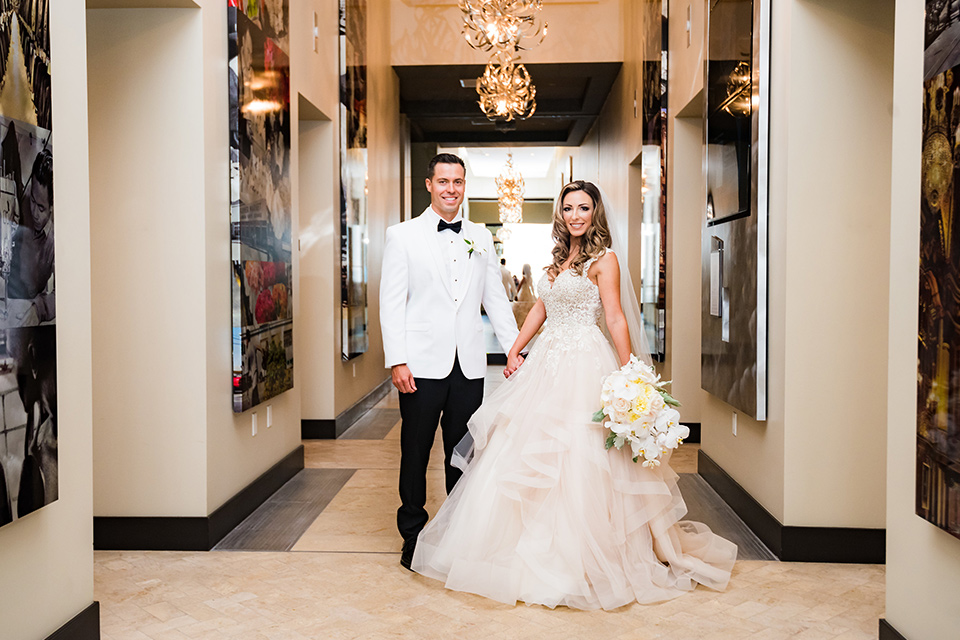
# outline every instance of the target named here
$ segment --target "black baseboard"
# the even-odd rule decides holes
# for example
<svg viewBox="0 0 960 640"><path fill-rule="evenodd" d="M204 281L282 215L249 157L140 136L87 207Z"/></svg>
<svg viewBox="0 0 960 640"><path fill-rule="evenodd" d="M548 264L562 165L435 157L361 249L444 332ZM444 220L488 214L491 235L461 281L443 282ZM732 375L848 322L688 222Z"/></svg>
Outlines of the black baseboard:
<svg viewBox="0 0 960 640"><path fill-rule="evenodd" d="M697 422L681 422L681 424L687 426L690 431L690 436L683 441L687 443L701 443L701 423Z"/></svg>
<svg viewBox="0 0 960 640"><path fill-rule="evenodd" d="M391 378L387 378L369 393L339 415L334 419L301 419L301 438L306 440L315 439L335 439L341 435L374 406L387 395L393 387Z"/></svg>
<svg viewBox="0 0 960 640"><path fill-rule="evenodd" d="M883 618L879 618L879 640L906 640L905 636L901 634Z"/></svg>
<svg viewBox="0 0 960 640"><path fill-rule="evenodd" d="M698 454L698 472L769 549L782 561L881 564L885 562L885 529L874 529L831 527L808 527L784 526L704 452L700 450Z"/></svg>
<svg viewBox="0 0 960 640"><path fill-rule="evenodd" d="M336 419L301 419L301 439L305 440L320 439L335 439L337 436Z"/></svg>
<svg viewBox="0 0 960 640"><path fill-rule="evenodd" d="M100 629L99 602L95 601L49 636L45 640L100 640Z"/></svg>
<svg viewBox="0 0 960 640"><path fill-rule="evenodd" d="M290 453L207 517L94 517L94 548L98 550L157 550L208 551L292 477L304 468L304 447L300 445Z"/></svg>

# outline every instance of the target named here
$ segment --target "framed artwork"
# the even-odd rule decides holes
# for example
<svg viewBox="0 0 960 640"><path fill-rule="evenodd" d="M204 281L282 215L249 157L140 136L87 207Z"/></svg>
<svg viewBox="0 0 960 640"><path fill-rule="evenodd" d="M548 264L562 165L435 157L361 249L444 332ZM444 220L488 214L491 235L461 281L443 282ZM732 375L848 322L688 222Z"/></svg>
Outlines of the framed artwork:
<svg viewBox="0 0 960 640"><path fill-rule="evenodd" d="M0 0L0 321L3 325L0 334L0 527L59 499L56 351L56 315L53 162L50 59L49 0Z"/></svg>
<svg viewBox="0 0 960 640"><path fill-rule="evenodd" d="M340 0L339 27L340 53L340 169L341 241L340 245L341 265L341 326L342 360L349 360L367 351L369 342L367 324L367 249L368 235L367 212L367 171L368 167L367 144L366 95L367 78L366 66L367 0Z"/></svg>
<svg viewBox="0 0 960 640"><path fill-rule="evenodd" d="M291 176L290 169L291 133L288 0L227 0L230 122L230 166L233 340L233 410L240 413L293 387L292 259Z"/></svg>
<svg viewBox="0 0 960 640"><path fill-rule="evenodd" d="M926 0L921 175L918 353L916 503L916 514L953 535L960 538L960 369L960 225L957 220L960 172L958 135L960 124L960 2L945 0Z"/></svg>
<svg viewBox="0 0 960 640"><path fill-rule="evenodd" d="M704 163L707 188L701 239L701 382L703 389L755 419L765 421L767 408L767 238L769 115L768 111L770 0L708 0L707 69L704 112Z"/></svg>

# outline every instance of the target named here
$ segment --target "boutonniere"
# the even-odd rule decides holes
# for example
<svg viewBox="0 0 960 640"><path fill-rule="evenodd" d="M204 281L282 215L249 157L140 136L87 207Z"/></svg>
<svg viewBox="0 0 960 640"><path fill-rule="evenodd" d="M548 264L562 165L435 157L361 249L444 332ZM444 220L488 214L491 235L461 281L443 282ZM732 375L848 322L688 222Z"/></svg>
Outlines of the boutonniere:
<svg viewBox="0 0 960 640"><path fill-rule="evenodd" d="M468 258L472 258L473 254L475 253L482 256L485 251L482 247L477 246L475 242L465 237L463 239L468 249Z"/></svg>

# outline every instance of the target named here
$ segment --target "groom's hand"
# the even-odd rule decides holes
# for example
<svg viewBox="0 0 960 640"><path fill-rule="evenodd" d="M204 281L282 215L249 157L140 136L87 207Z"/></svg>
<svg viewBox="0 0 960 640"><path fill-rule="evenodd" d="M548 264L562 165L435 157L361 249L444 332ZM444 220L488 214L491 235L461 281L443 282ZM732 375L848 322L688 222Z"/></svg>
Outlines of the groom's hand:
<svg viewBox="0 0 960 640"><path fill-rule="evenodd" d="M503 371L505 378L509 378L519 367L524 362L524 356L519 354L515 356L508 354L507 359L507 365Z"/></svg>
<svg viewBox="0 0 960 640"><path fill-rule="evenodd" d="M416 391L416 387L414 377L406 364L395 365L391 368L392 374L392 381L394 385L400 393L412 393Z"/></svg>

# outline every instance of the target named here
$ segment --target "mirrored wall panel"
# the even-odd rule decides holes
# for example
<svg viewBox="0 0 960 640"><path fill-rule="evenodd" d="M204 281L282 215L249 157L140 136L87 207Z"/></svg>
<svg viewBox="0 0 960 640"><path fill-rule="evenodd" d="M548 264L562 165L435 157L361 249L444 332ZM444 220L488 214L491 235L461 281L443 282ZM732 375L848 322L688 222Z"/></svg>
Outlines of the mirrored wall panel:
<svg viewBox="0 0 960 640"><path fill-rule="evenodd" d="M647 340L654 359L661 361L665 358L666 280L667 241L666 232L667 208L667 170L668 0L647 0L644 15L642 90L643 143L641 156L643 216L641 226L641 289L639 298Z"/></svg>
<svg viewBox="0 0 960 640"><path fill-rule="evenodd" d="M292 204L290 166L291 132L289 53L289 0L227 0L228 13L231 225L233 324L233 410L240 413L293 387L293 357L291 217Z"/></svg>
<svg viewBox="0 0 960 640"><path fill-rule="evenodd" d="M702 232L701 387L727 403L758 420L766 420L767 354L767 173L768 120L769 0L709 0L706 91L704 118L704 160L707 187Z"/></svg>
<svg viewBox="0 0 960 640"><path fill-rule="evenodd" d="M50 60L49 0L0 0L0 193L0 412L0 526L8 524L58 499L57 344L56 317L53 161Z"/></svg>
<svg viewBox="0 0 960 640"><path fill-rule="evenodd" d="M366 352L368 348L367 310L367 245L368 241L367 208L368 197L367 188L368 169L367 146L366 92L367 85L366 64L367 0L340 0L340 162L341 196L341 335L343 360L347 360Z"/></svg>

